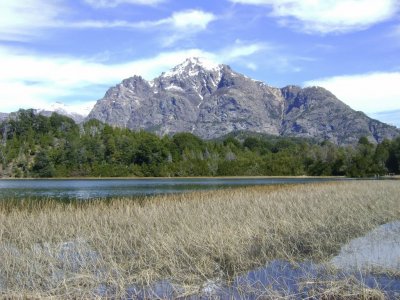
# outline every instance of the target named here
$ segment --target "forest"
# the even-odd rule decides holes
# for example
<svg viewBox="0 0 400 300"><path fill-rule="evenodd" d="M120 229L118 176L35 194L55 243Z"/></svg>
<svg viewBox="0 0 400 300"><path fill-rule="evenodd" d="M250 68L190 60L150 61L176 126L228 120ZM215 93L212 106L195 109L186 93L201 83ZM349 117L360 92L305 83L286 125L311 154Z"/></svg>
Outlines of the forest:
<svg viewBox="0 0 400 300"><path fill-rule="evenodd" d="M360 138L357 145L347 146L338 146L328 141L320 142L306 139L274 137L248 133L232 134L216 140L203 140L190 133L179 133L172 136L160 137L150 132L111 127L96 120L90 120L82 124L76 124L72 119L55 113L48 117L35 114L33 110L20 110L9 119L0 124L0 176L4 178L11 177L21 178L40 177L106 177L153 176L157 177L198 176L330 176L365 177L390 174L400 174L400 137L391 141L385 140L378 144L371 143L366 137Z"/></svg>

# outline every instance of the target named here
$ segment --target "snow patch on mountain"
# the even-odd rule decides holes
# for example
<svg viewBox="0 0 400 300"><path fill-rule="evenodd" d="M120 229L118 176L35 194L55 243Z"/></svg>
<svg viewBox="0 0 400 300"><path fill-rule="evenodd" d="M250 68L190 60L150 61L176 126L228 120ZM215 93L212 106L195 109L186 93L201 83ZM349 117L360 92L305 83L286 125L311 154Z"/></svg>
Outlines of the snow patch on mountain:
<svg viewBox="0 0 400 300"><path fill-rule="evenodd" d="M174 90L184 92L184 90L180 87L175 85L171 85L167 87L166 86L165 90Z"/></svg>

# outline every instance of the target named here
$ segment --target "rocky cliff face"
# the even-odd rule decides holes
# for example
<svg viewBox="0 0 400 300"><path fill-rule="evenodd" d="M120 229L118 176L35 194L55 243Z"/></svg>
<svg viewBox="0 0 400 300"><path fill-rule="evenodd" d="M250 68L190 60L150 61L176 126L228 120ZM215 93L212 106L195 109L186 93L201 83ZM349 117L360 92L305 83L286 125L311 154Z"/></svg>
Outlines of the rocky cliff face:
<svg viewBox="0 0 400 300"><path fill-rule="evenodd" d="M390 139L400 134L399 129L369 118L361 112L356 112L339 100L331 92L319 87L302 88L295 86L288 86L281 89L269 86L260 81L256 81L234 71L228 65L214 65L197 58L192 58L149 82L138 76L126 79L116 86L109 89L102 100L98 100L88 117L97 119L115 126L152 131L161 134L172 134L178 132L190 132L205 139L215 138L237 130L264 133L285 136L311 137L323 140L327 139L338 144L353 144L362 136L366 136L372 141L379 142L386 138Z"/></svg>
<svg viewBox="0 0 400 300"><path fill-rule="evenodd" d="M386 138L391 139L399 135L400 131L394 127L372 119L368 117L362 112L355 111L335 97L331 92L319 87L311 87L302 89L295 86L289 86L281 89L283 95L285 99L285 111L280 133L283 136L314 137L323 140L329 140L337 144L352 144L357 143L360 137L367 136L371 142L380 142Z"/></svg>

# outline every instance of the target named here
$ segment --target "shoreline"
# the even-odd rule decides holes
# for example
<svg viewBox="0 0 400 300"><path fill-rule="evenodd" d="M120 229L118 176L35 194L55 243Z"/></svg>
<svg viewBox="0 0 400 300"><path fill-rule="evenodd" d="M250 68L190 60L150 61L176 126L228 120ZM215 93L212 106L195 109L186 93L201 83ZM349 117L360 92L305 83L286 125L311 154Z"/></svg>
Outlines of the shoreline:
<svg viewBox="0 0 400 300"><path fill-rule="evenodd" d="M320 176L302 175L297 176L202 176L162 177L133 177L91 177L50 177L46 178L28 177L21 178L11 177L0 177L0 180L103 180L139 180L158 179L162 180L169 179L167 180L182 179L281 179L292 179L300 179L304 178L317 179L319 178L324 179L335 179L354 180L389 179L400 180L400 175L387 175L375 177L357 177L335 176Z"/></svg>
<svg viewBox="0 0 400 300"><path fill-rule="evenodd" d="M278 178L287 179L299 179L303 178L318 179L318 178L325 179L356 179L343 176L309 176L303 175L305 176L198 176L176 177L58 177L42 178L30 177L26 178L4 177L0 177L0 180L103 180L101 179L108 180L139 180L158 179L162 180L189 179L280 179ZM359 179L365 179L364 177ZM399 177L400 180L400 174Z"/></svg>

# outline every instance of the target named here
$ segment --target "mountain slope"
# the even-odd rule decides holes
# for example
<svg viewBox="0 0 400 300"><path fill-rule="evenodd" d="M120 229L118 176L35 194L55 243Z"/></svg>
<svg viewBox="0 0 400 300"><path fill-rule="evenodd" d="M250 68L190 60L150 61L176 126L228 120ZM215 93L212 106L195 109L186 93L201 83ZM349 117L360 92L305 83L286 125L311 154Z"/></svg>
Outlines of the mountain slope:
<svg viewBox="0 0 400 300"><path fill-rule="evenodd" d="M178 132L190 132L206 139L215 138L239 130L286 136L310 137L322 140L328 139L337 144L353 144L362 136L367 136L371 141L379 142L386 138L392 139L400 133L396 128L371 119L362 113L353 110L335 97L332 93L322 88L316 87L302 89L296 86L288 86L281 89L268 86L260 81L256 81L234 71L228 65L217 65L206 62L198 58L190 58L178 66L149 82L139 76L135 76L124 80L119 84L109 89L103 99L98 100L88 117L97 119L115 126L152 131L161 134L172 134Z"/></svg>
<svg viewBox="0 0 400 300"><path fill-rule="evenodd" d="M400 131L394 127L370 118L361 112L355 111L339 100L330 92L320 87L310 87L302 89L295 86L289 86L281 89L283 95L285 99L285 111L280 134L284 136L311 137L316 137L320 139L329 140L337 144L356 144L360 137L364 136L368 137L371 141L380 142L385 138L392 139L399 135Z"/></svg>

